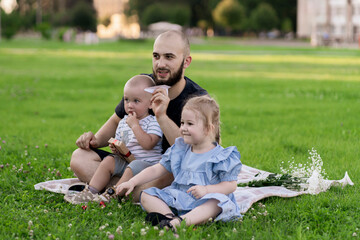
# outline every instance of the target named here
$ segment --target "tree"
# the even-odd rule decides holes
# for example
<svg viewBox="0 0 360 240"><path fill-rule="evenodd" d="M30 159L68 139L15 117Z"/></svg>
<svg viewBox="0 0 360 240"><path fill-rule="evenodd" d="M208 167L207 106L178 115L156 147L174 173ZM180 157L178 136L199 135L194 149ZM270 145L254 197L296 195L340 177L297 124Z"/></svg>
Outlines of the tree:
<svg viewBox="0 0 360 240"><path fill-rule="evenodd" d="M72 13L71 22L73 26L78 28L83 31L85 31L89 30L95 32L96 32L97 25L96 12L92 5L90 5L83 1L79 1L74 7L72 11Z"/></svg>
<svg viewBox="0 0 360 240"><path fill-rule="evenodd" d="M250 17L251 27L256 31L268 31L272 29L277 27L278 22L278 18L276 13L273 7L270 5L266 3L260 3L257 8L252 11Z"/></svg>
<svg viewBox="0 0 360 240"><path fill-rule="evenodd" d="M135 14L139 17L140 22L144 25L145 22L149 22L148 20L144 20L151 18L147 15L148 14L144 15L145 11L149 11L148 8L154 5L161 6L161 11L153 14L158 15L164 16L162 13L162 9L166 8L166 11L170 11L178 8L182 9L186 9L185 12L179 11L177 13L183 21L184 17L186 17L181 15L185 13L187 17L186 24L190 26L190 27L197 26L199 21L206 21L207 25L213 25L212 15L212 11L220 0L182 0L181 3L177 0L156 0L158 1L150 0L129 0L126 8L125 9L125 13L127 16L131 16ZM171 18L171 17L168 13L167 16L166 21L174 22L178 22ZM171 6L170 10L167 6ZM151 16L154 18L157 16Z"/></svg>
<svg viewBox="0 0 360 240"><path fill-rule="evenodd" d="M19 31L21 26L20 17L18 11L12 11L11 13L7 14L0 8L1 14L1 34L4 38L9 39L13 38L14 35Z"/></svg>
<svg viewBox="0 0 360 240"><path fill-rule="evenodd" d="M291 29L295 30L296 32L297 11L297 0L238 0L244 5L245 9L247 9L249 15L255 9L262 3L266 3L272 6L275 11L280 23L283 23L285 19L290 19L292 24Z"/></svg>
<svg viewBox="0 0 360 240"><path fill-rule="evenodd" d="M291 20L288 18L287 18L283 20L281 28L282 32L287 33L291 32L293 31L292 24Z"/></svg>
<svg viewBox="0 0 360 240"><path fill-rule="evenodd" d="M152 23L158 22L161 21L166 21L177 24L182 25L186 25L189 23L190 15L190 10L188 6L180 4L172 4L156 3L147 7L142 14L141 23L146 26Z"/></svg>
<svg viewBox="0 0 360 240"><path fill-rule="evenodd" d="M243 6L236 0L222 0L216 7L213 11L213 18L215 23L220 25L226 28L228 32L231 30L240 30L242 27L244 22L245 16L245 10Z"/></svg>

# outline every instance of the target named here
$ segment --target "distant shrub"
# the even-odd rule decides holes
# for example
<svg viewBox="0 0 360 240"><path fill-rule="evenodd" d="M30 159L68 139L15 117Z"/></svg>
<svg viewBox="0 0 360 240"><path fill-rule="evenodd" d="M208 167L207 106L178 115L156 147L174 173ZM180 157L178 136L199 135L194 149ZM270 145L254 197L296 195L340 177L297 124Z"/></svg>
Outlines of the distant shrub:
<svg viewBox="0 0 360 240"><path fill-rule="evenodd" d="M49 40L51 37L51 33L52 29L51 25L47 22L43 22L43 23L38 24L35 29L39 32L40 32L43 39Z"/></svg>

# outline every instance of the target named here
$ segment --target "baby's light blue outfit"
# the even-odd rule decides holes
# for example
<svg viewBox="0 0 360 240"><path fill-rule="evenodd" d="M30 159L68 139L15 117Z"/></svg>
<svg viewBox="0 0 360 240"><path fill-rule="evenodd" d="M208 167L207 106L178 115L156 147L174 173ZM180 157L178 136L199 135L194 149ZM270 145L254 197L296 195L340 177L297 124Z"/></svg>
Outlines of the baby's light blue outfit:
<svg viewBox="0 0 360 240"><path fill-rule="evenodd" d="M229 221L241 217L239 205L238 207L233 193L227 195L219 193L209 193L199 199L194 198L191 194L186 192L191 187L195 185L210 185L217 184L224 181L236 181L241 169L240 154L235 146L224 148L219 145L207 152L202 154L196 154L191 151L191 146L185 143L183 138L177 138L174 145L165 152L160 162L168 171L173 173L174 179L172 184L162 190L154 187L144 190L145 193L158 197L165 202L168 206L177 210L180 216L203 204L210 199L215 199L219 201L218 205L223 211L217 216L215 220Z"/></svg>

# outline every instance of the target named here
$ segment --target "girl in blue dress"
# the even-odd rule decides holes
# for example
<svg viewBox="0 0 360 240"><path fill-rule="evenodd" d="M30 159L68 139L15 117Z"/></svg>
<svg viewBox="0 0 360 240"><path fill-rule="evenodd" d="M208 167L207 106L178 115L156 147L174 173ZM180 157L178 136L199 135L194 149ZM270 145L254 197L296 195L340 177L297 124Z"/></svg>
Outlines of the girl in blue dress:
<svg viewBox="0 0 360 240"><path fill-rule="evenodd" d="M187 225L206 223L210 219L226 221L233 220L241 217L239 208L233 194L237 186L237 177L241 169L240 155L235 146L224 148L219 145L220 137L220 116L219 107L215 100L207 96L200 96L189 99L183 108L180 127L181 137L177 138L174 145L166 151L159 163L146 169L126 182L117 187L116 192L129 195L135 187L153 180L169 172L174 175L174 180L171 185L163 189L153 187L142 191L140 202L142 206L148 213L146 220L151 221L153 225L159 224L160 227L167 227L175 231L175 227L185 220Z"/></svg>

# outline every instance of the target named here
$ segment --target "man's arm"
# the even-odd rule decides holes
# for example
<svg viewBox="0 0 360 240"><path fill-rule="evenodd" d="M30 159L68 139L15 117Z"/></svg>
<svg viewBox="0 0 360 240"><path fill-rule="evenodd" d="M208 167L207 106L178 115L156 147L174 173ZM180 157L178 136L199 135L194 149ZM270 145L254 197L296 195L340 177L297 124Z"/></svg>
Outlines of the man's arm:
<svg viewBox="0 0 360 240"><path fill-rule="evenodd" d="M103 147L108 146L108 141L110 138L115 136L116 129L121 119L118 117L116 113L114 113L96 133L95 136L96 137L98 146L96 147Z"/></svg>
<svg viewBox="0 0 360 240"><path fill-rule="evenodd" d="M163 115L161 116L156 116L158 122L170 146L174 144L176 138L180 137L180 129L167 115Z"/></svg>
<svg viewBox="0 0 360 240"><path fill-rule="evenodd" d="M77 139L76 144L79 148L85 149L87 150L91 148L89 147L97 148L104 147L108 145L108 140L112 137L114 137L116 129L118 124L121 119L118 117L116 113L114 113L97 132L95 135L91 132L87 132L83 134Z"/></svg>

